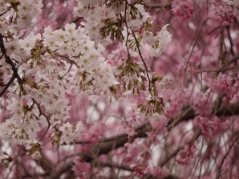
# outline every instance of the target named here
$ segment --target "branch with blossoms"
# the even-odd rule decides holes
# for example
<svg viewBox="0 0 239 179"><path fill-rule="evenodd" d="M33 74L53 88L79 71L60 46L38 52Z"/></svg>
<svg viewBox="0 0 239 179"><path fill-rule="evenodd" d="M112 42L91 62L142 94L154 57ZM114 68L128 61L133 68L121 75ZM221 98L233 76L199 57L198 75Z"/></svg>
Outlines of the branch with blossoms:
<svg viewBox="0 0 239 179"><path fill-rule="evenodd" d="M147 132L148 132L154 129L152 127L149 123L145 123L135 129L136 134L130 138L128 138L128 135L120 135L107 139L107 138L102 140L102 141L97 144L96 143L91 151L91 152L83 154L82 153L73 155L72 157L79 155L81 159L81 161L88 162L95 162L95 161L100 155L107 154L111 151L124 146L127 142L131 141L131 143L134 139L143 137L147 137ZM184 109L181 114L177 119L171 119L167 126L168 130L173 130L171 129L175 127L181 122L183 122L188 120L192 120L196 117L195 112L193 109L188 107L188 108ZM219 109L214 113L218 116L229 116L238 115L239 113L239 103L231 105L223 104L222 104ZM58 172L54 173L52 179L55 178L59 177L65 171L67 171L74 165L72 161L71 163L64 164L63 168L58 168ZM171 154L168 158L164 159L165 160L161 162L160 166L164 166L165 165L185 147L181 146ZM200 131L199 131L197 132L196 132L194 137L191 139L189 143L194 143L196 139L200 136ZM79 143L82 144L82 142ZM78 143L77 141L76 144Z"/></svg>
<svg viewBox="0 0 239 179"><path fill-rule="evenodd" d="M5 87L3 89L0 93L0 97L4 94L13 82L16 78L17 79L19 84L21 88L21 90L23 90L22 85L23 82L18 73L18 69L16 68L14 63L6 53L6 49L4 45L4 41L3 39L4 37L1 33L0 36L0 46L2 59L4 57L6 61L6 63L10 65L12 70L12 76L7 83L8 84L4 84L0 85ZM3 83L3 79L1 79L1 83Z"/></svg>
<svg viewBox="0 0 239 179"><path fill-rule="evenodd" d="M6 168L0 167L0 177L5 178L27 177L52 178L157 178L163 179L190 178L230 178L238 176L236 167L238 163L230 156L235 156L239 145L237 141L239 101L238 60L239 45L236 40L238 36L238 5L235 0L230 1L222 0L199 1L185 0L162 1L156 4L147 0L75 0L67 1L35 0L31 2L24 0L0 0L0 88L0 131L1 142L0 161Z"/></svg>
<svg viewBox="0 0 239 179"><path fill-rule="evenodd" d="M116 40L126 40L125 47L128 53L128 66L123 66L117 70L122 72L123 76L135 74L136 78L134 85L139 85L144 86L146 75L150 84L149 72L146 64L143 59L139 46L150 42L141 37L141 43L136 38L136 31L138 36L142 35L142 30L147 30L148 35L154 42L153 47L156 52L151 51L153 56L159 55L170 41L171 37L165 26L160 33L165 33L165 42L159 42L160 37L156 34L150 33L150 20L148 14L145 12L141 1L137 1L131 4L123 1L111 2L106 5L111 6L125 6L123 13L124 20L120 19L122 16L121 12L114 12L109 16L104 17L103 24L98 23L100 38L90 33L90 30L86 31L87 27L91 19L85 19L88 23L83 25L85 28L79 27L77 29L75 24L65 24L64 30L60 29L54 31L50 28L45 28L43 34L24 34L23 24L29 24L31 19L28 13L37 9L36 14L42 6L41 1L36 1L33 5L29 6L27 2L12 1L3 6L6 10L1 15L2 21L12 27L19 27L12 31L2 30L1 41L1 46L2 56L5 60L2 65L8 64L12 69L13 75L7 83L1 94L7 92L9 97L8 106L10 113L6 121L1 124L2 134L2 139L7 140L11 139L13 143L25 146L27 151L25 154L29 155L35 159L39 159L41 151L44 146L41 142L50 132L52 144L58 147L63 143L68 144L74 141L80 130L80 122L74 126L68 122L64 123L67 120L69 111L69 99L65 96L70 93L80 93L84 92L93 95L104 92L110 89L111 93L115 90L114 86L118 83L115 78L111 68L105 61L101 54L104 50L104 46ZM151 113L158 111L161 113L163 106L163 101L161 97L160 99L148 99L146 105L142 104L142 112ZM100 7L107 11L106 7L98 4L92 5L88 4L82 5L79 1L78 13L88 13L92 7L96 12L96 8ZM130 91L138 86L131 86L120 76L117 80L119 80L123 87L123 91ZM154 94L151 98L158 98L156 90L155 82L161 80L161 77L154 77ZM138 52L144 64L144 69L135 60ZM123 23L125 23L127 31L126 38L123 38ZM103 65L99 66L92 62L94 58ZM45 131L37 141L37 132ZM7 73L4 73L4 81L8 78ZM15 77L18 81L18 84L13 84ZM1 160L4 162L8 161L6 157ZM70 60L65 62L64 56ZM61 105L61 110L55 107ZM16 120L20 116L23 120ZM146 92L151 90L150 85ZM52 84L51 80L57 80ZM130 38L129 29L132 33ZM138 46L138 51L134 46ZM151 105L156 106L151 109ZM95 40L92 41L89 36ZM141 32L137 32L139 28ZM10 59L14 59L15 63Z"/></svg>

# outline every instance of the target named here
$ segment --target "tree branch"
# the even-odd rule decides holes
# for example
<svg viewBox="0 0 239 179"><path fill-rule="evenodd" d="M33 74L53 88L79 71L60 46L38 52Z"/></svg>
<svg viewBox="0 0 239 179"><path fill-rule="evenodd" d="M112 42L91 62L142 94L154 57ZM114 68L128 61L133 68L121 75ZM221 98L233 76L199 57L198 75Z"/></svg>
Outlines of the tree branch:
<svg viewBox="0 0 239 179"><path fill-rule="evenodd" d="M3 38L2 34L0 34L0 47L2 54L5 58L6 63L10 65L12 69L13 73L12 77L11 78L2 91L1 90L0 97L5 93L8 88L13 82L15 78L17 78L19 85L20 83L20 88L23 90L21 86L21 85L23 82L18 73L18 70L13 62L10 58L6 53L7 51L4 45Z"/></svg>
<svg viewBox="0 0 239 179"><path fill-rule="evenodd" d="M88 162L90 163L94 161L100 155L109 153L112 150L123 146L127 142L131 139L146 137L147 137L146 131L147 132L148 132L152 130L151 126L148 122L143 124L135 129L136 134L131 138L128 138L128 135L124 134L115 136L116 137L107 138L95 145L91 151L87 153L82 154L78 154L83 162ZM196 116L195 111L191 108L193 107L189 106L185 108L184 109L181 114L177 119L171 119L169 123L167 124L168 130L170 130L178 124L183 121L186 121L192 119ZM215 115L220 116L225 116L238 115L239 113L239 101L238 103L232 104L221 104L218 109L215 113ZM60 177L65 171L70 170L73 164L73 162L69 162L60 168L55 172L53 172L49 179L55 179ZM179 148L174 152L167 158L163 161L162 161L160 165L163 166L181 150L181 148ZM174 179L178 178L170 175L164 179L170 179L170 177ZM200 132L192 139L193 140L194 140L198 137ZM153 179L152 175L150 178Z"/></svg>
<svg viewBox="0 0 239 179"><path fill-rule="evenodd" d="M152 130L152 129L151 125L147 122L135 129L136 134L131 138L128 138L128 135L125 134L121 135L117 135L117 136L106 139L100 142L94 146L91 152L83 154L82 160L86 162L90 162L100 155L109 153L111 150L116 149L123 146L127 142L131 139L146 137L147 137L146 131L147 132L148 132ZM195 112L191 106L189 106L184 109L179 117L175 119L171 119L167 125L167 127L169 131L181 122L186 121L192 119L196 116ZM227 116L238 115L239 113L239 101L238 103L232 104L224 104L224 103L220 105L216 112L215 111L211 112L217 116Z"/></svg>
<svg viewBox="0 0 239 179"><path fill-rule="evenodd" d="M144 7L147 8L171 8L171 4L169 3L167 4L144 4Z"/></svg>
<svg viewBox="0 0 239 179"><path fill-rule="evenodd" d="M15 77L14 73L11 78L8 82L4 87L2 91L0 93L0 97L3 95L13 82L15 78Z"/></svg>

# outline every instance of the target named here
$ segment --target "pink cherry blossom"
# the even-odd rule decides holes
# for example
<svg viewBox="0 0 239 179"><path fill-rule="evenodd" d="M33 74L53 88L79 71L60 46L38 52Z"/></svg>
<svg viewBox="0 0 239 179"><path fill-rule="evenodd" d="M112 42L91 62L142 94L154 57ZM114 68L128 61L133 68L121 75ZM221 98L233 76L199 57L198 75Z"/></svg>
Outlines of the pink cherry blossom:
<svg viewBox="0 0 239 179"><path fill-rule="evenodd" d="M0 165L0 178L47 178L51 179L66 178L79 178L83 179L94 178L110 179L121 178L144 178L175 179L184 178L201 179L238 178L238 154L239 77L239 42L239 5L238 0L210 0L206 1L196 0L106 0L31 0L0 0Z"/></svg>

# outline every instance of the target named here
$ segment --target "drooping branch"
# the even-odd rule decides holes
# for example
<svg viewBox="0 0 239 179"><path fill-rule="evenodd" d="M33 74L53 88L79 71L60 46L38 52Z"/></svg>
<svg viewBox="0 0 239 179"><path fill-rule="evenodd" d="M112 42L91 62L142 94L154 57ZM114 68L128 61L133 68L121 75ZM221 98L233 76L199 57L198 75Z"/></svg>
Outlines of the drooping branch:
<svg viewBox="0 0 239 179"><path fill-rule="evenodd" d="M226 64L222 64L218 71L217 70L217 75L225 69L231 64L237 61L238 59L239 61L239 54L236 54L236 55L232 57L232 58L228 60Z"/></svg>
<svg viewBox="0 0 239 179"><path fill-rule="evenodd" d="M229 146L228 150L221 160L218 167L216 179L219 179L221 176L222 171L221 170L223 164L225 160L230 153L230 152L234 145L238 140L239 136L239 132L237 132L235 137L234 140L233 140L231 145Z"/></svg>
<svg viewBox="0 0 239 179"><path fill-rule="evenodd" d="M118 135L113 137L107 138L96 144L90 152L82 154L75 154L80 156L81 157L81 161L90 163L94 161L97 157L103 154L107 154L111 151L120 147L124 146L124 144L133 139L138 138L147 137L146 133L152 130L152 129L151 125L147 122L140 126L135 129L136 134L131 138L127 137L129 136L125 134ZM172 119L171 119L167 125L167 127L169 131L171 130L180 123L184 121L191 120L196 116L195 112L191 106L187 106L189 107L185 107L181 113L178 118ZM239 113L239 101L238 103L232 104L221 104L218 109L215 113L218 116L229 116L238 115ZM55 179L61 176L65 171L70 170L73 165L73 162L69 162L60 168L56 171L53 172L50 178L51 179ZM174 152L167 158L163 161L162 161L160 165L163 166L181 150L181 148L179 148ZM195 139L199 137L200 133L200 132L192 139L193 140L197 140Z"/></svg>
<svg viewBox="0 0 239 179"><path fill-rule="evenodd" d="M105 142L100 142L94 146L92 151L86 155L84 155L82 159L87 162L91 162L92 160L100 155L109 153L111 150L124 146L124 144L130 140L130 138L128 138L128 135L124 134L126 135L118 135L109 139L104 139ZM171 130L181 122L193 119L196 115L195 112L191 106L188 106L182 111L178 118L171 119L167 125L167 127L169 131ZM211 113L215 113L216 116L229 116L238 115L239 113L239 101L238 103L232 104L221 104L216 112L214 111ZM138 138L147 137L146 131L147 132L148 132L152 130L152 129L151 125L147 122L135 129L136 134L131 138L132 139Z"/></svg>

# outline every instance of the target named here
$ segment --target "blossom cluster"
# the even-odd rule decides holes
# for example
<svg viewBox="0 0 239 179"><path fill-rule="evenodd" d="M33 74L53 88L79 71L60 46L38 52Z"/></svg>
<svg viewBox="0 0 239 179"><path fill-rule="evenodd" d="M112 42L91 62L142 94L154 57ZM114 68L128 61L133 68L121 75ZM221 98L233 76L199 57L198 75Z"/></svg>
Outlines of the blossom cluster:
<svg viewBox="0 0 239 179"><path fill-rule="evenodd" d="M232 7L227 4L228 3L217 1L218 0L214 0L213 2L212 0L212 3L210 7L210 11L208 12L210 12L209 16L218 22L219 22L220 25L225 26L226 26L232 23L233 21L233 14Z"/></svg>
<svg viewBox="0 0 239 179"><path fill-rule="evenodd" d="M117 84L111 69L110 65L108 65L101 53L104 49L102 45L95 45L93 41L84 33L84 29L80 28L76 29L76 24L69 24L65 25L64 30L59 30L53 31L49 28L45 28L43 35L32 33L25 38L21 38L21 27L18 27L18 23L24 26L32 21L33 17L28 14L36 15L39 11L41 7L39 2L35 2L30 4L26 2L11 1L11 4L5 4L8 8L3 9L4 13L11 25L18 28L11 32L7 29L2 29L2 34L7 35L2 41L2 45L1 49L6 49L6 52L2 50L2 55L6 58L0 62L4 68L1 68L2 75L2 83L7 84L11 77L17 78L14 83L8 91L7 108L10 112L9 118L1 124L1 138L14 144L20 144L27 145L38 142L38 133L46 128L48 130L53 127L57 137L58 129L62 134L59 143L69 143L74 141L79 134L80 129L78 126L73 133L71 127L66 127L69 123L63 124L69 117L69 99L67 99L67 93L80 93L85 92L89 94L99 94L105 91L111 86ZM24 15L26 13L30 19L23 22L20 20ZM10 20L9 13L13 15ZM13 14L15 9L17 16ZM9 8L13 10L8 12ZM24 14L18 14L19 11ZM15 59L13 63L11 59Z"/></svg>
<svg viewBox="0 0 239 179"><path fill-rule="evenodd" d="M209 117L205 117L199 116L194 119L198 122L197 123L201 130L201 133L205 136L209 137L213 137L217 135L222 133L224 131L229 127L229 123L225 121L223 121L217 117L215 116Z"/></svg>
<svg viewBox="0 0 239 179"><path fill-rule="evenodd" d="M1 13L2 13L0 17L1 21L0 22L1 28L0 30L1 34L5 34L7 30L8 32L16 35L16 34L25 29L25 27L30 25L33 18L35 16L39 13L43 5L41 1L39 0L34 0L30 2L26 0L18 1L12 0L14 1L8 0L1 0L0 3L0 9Z"/></svg>
<svg viewBox="0 0 239 179"><path fill-rule="evenodd" d="M188 143L190 144L186 144L184 148L180 151L178 157L177 162L182 165L188 165L191 161L195 155L196 153L196 148L194 144Z"/></svg>
<svg viewBox="0 0 239 179"><path fill-rule="evenodd" d="M225 2L230 5L235 5L233 6L239 7L239 1L237 0L222 0Z"/></svg>
<svg viewBox="0 0 239 179"><path fill-rule="evenodd" d="M138 56L140 51L145 44L150 45L150 52L151 56L158 56L165 50L166 46L171 40L171 36L167 30L167 25L163 26L161 31L157 34L153 33L149 28L151 23L150 16L144 9L143 5L139 4L135 4L132 6L127 5L128 2L124 3L121 0L115 7L113 2L106 4L100 1L95 1L94 3L78 1L78 6L75 10L79 16L85 17L86 22L82 23L88 35L96 41L94 42L100 42L106 44L111 43L113 39L122 40L122 38L125 45L125 49L128 49L130 54L134 57ZM135 33L142 28L146 29L140 33ZM111 5L113 7L108 9L107 5ZM124 28L122 28L122 24L126 24ZM102 40L102 36L104 37Z"/></svg>
<svg viewBox="0 0 239 179"><path fill-rule="evenodd" d="M4 84L10 84L12 78L12 84L7 90L7 97L6 102L9 115L4 122L0 124L1 138L14 144L18 144L25 145L29 154L34 158L39 158L41 147L40 140L50 134L52 137L52 144L58 146L64 144L69 144L73 142L78 138L83 127L80 121L74 125L66 121L70 118L69 113L71 108L68 94L72 93L79 94L86 94L89 96L97 96L114 91L119 83L112 67L105 59L103 55L106 45L113 42L116 39L122 38L121 42L125 47L125 51L134 57L136 55L131 54L132 48L139 55L141 47L147 44L150 45L150 54L153 56L158 56L166 49L166 45L171 41L171 36L167 30L166 24L158 34L151 33L148 27L150 21L149 14L145 12L143 5L135 4L130 6L128 2L117 4L107 4L103 1L79 1L76 11L79 16L84 16L86 22L81 22L80 27L73 23L68 23L61 29L54 30L50 27L45 27L43 33L34 34L34 32L24 35L24 27L34 21L34 17L39 13L42 6L41 1L34 1L32 4L27 1L10 1L1 5L3 14L1 16L1 26L10 28L1 28L1 42L2 56L6 59L0 62L2 75L0 80ZM131 65L137 65L140 69L144 68L143 63L131 62L131 58L128 59ZM138 69L133 68L134 78L140 82ZM141 78L145 78L148 69L143 69L140 75ZM143 27L146 31L140 34L138 30ZM108 9L109 5L115 8ZM159 108L163 108L162 104ZM127 80L127 78L121 78Z"/></svg>
<svg viewBox="0 0 239 179"><path fill-rule="evenodd" d="M0 0L0 140L0 161L6 168L0 167L0 178L69 178L73 176L77 178L225 178L238 178L236 160L238 144L238 118L239 80L238 65L239 53L238 32L239 13L237 0L212 0L206 1L196 0L163 0L159 1L143 0L31 0Z"/></svg>
<svg viewBox="0 0 239 179"><path fill-rule="evenodd" d="M172 10L174 14L183 18L190 18L191 14L192 15L194 11L193 2L190 0L186 0L182 1L178 0L174 0L173 2L172 0Z"/></svg>

